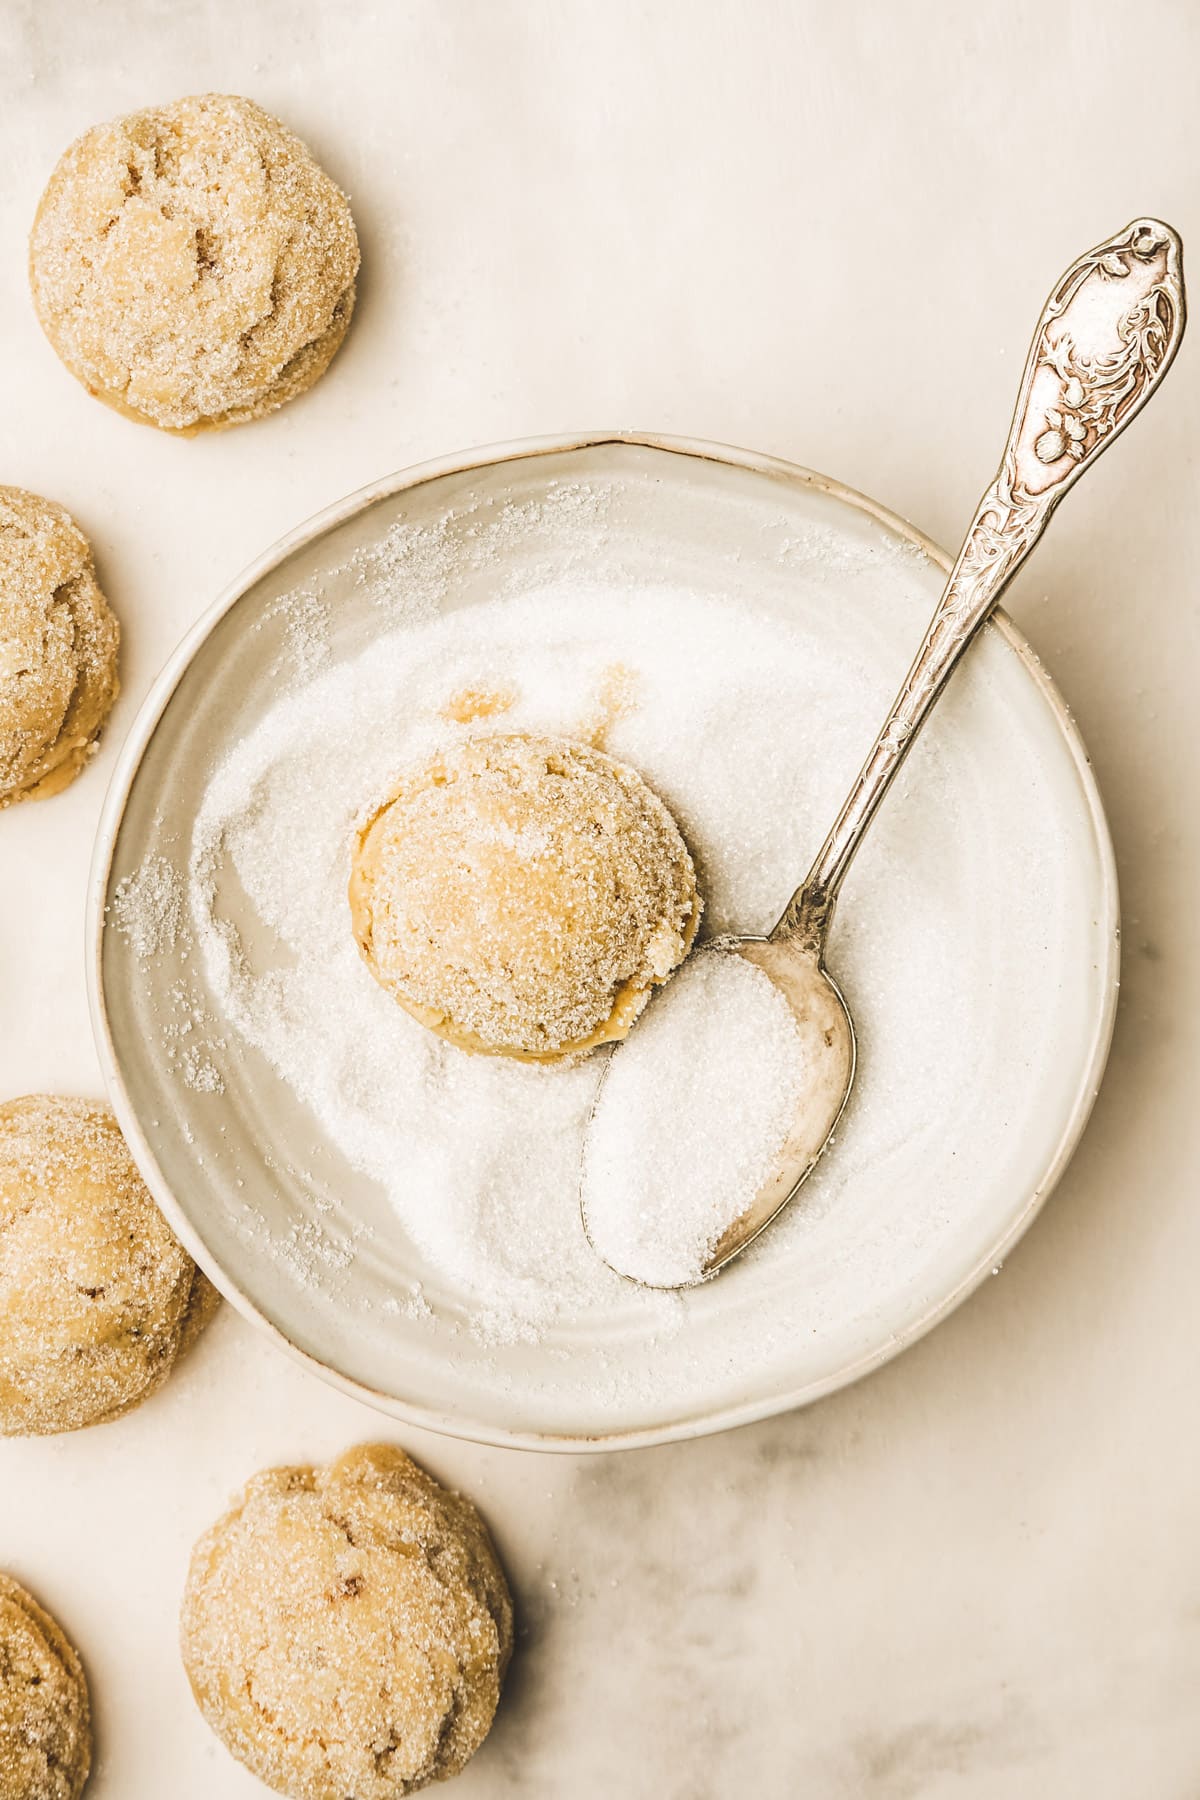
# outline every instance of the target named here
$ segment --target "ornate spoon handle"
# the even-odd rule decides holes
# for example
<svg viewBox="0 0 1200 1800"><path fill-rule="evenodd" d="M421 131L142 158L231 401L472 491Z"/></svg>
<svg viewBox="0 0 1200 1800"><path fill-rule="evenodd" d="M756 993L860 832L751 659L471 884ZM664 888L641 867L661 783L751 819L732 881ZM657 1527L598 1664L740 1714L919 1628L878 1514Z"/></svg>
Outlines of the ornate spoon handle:
<svg viewBox="0 0 1200 1800"><path fill-rule="evenodd" d="M771 936L797 938L819 956L839 889L857 848L917 734L959 659L1038 540L1059 500L1140 410L1165 374L1178 348L1186 319L1180 240L1171 227L1152 219L1140 219L1075 262L1059 281L1042 312L1030 349L1000 470L980 501L929 628L872 750L801 888L796 892Z"/></svg>

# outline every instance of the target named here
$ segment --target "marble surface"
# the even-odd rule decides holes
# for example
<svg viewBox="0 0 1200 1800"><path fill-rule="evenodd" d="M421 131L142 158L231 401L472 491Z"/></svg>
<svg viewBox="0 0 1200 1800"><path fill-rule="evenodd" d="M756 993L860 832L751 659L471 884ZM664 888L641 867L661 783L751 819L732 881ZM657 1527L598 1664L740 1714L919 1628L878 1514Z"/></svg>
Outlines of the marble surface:
<svg viewBox="0 0 1200 1800"><path fill-rule="evenodd" d="M4 0L0 29L0 479L56 495L84 522L126 630L125 691L98 765L65 796L0 819L0 1093L99 1087L83 992L82 911L89 843L116 746L154 672L187 625L245 561L308 513L388 469L476 442L608 423L742 442L831 471L953 542L991 470L1032 324L1049 284L1073 255L1140 212L1159 211L1190 238L1200 202L1193 96L1200 14L1171 0L957 8L932 0L861 10L801 0L413 0L370 8L221 0ZM493 1736L454 1791L473 1797L792 1800L1193 1799L1200 1791L1200 1569L1192 1543L1200 1500L1196 1429L1200 960L1192 895L1200 874L1194 686L1200 670L1200 518L1195 505L1196 345L1187 345L1161 397L1073 497L1012 595L1012 610L1059 678L1089 740L1114 826L1127 915L1125 984L1112 1063L1090 1130L1054 1200L1003 1272L936 1333L874 1378L808 1411L707 1441L594 1459L503 1453L396 1429L288 1365L227 1309L185 1369L142 1413L77 1438L0 1444L0 1562L33 1585L78 1640L93 1676L99 1750L94 1800L246 1800L262 1790L228 1760L194 1713L174 1649L176 1605L190 1542L249 1471L385 1434L476 1496L490 1517L519 1598L521 1647ZM329 377L269 423L179 443L114 417L70 381L39 334L27 300L23 244L39 191L61 147L95 119L203 87L249 92L303 133L352 195L365 249L360 314Z"/></svg>

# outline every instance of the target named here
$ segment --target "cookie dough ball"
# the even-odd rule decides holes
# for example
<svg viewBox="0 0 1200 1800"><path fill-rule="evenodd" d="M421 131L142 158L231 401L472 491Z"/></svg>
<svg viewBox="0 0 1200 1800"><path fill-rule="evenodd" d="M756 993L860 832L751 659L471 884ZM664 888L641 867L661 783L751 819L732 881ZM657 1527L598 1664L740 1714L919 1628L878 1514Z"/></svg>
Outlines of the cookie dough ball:
<svg viewBox="0 0 1200 1800"><path fill-rule="evenodd" d="M136 113L89 130L63 154L41 199L30 240L30 278L37 316L59 357L89 391L134 418L177 433L237 423L268 413L309 388L326 369L344 337L354 306L359 247L347 199L292 132L248 99L211 93Z"/></svg>
<svg viewBox="0 0 1200 1800"><path fill-rule="evenodd" d="M349 890L354 934L372 975L418 1020L464 1050L552 1061L625 1035L655 986L665 980L688 951L701 913L692 860L669 811L634 770L597 750L563 740L515 734L467 739L409 774L358 835Z"/></svg>
<svg viewBox="0 0 1200 1800"><path fill-rule="evenodd" d="M78 1800L88 1779L92 1750L89 1699L85 1676L78 1656L55 1621L12 1579L0 1572L0 1800Z"/></svg>
<svg viewBox="0 0 1200 1800"><path fill-rule="evenodd" d="M512 1645L512 1611L508 1588L486 1528L471 1502L443 1488L396 1448L370 1444L351 1450L326 1467L277 1468L257 1475L194 1550L182 1608L180 1648L195 1698L209 1725L233 1754L271 1788L296 1800L390 1800L460 1772L490 1729Z"/></svg>
<svg viewBox="0 0 1200 1800"><path fill-rule="evenodd" d="M46 1434L74 1429L116 1418L155 1391L216 1308L216 1293L172 1234L137 1172L114 1117L105 1106L75 1098L31 1096L0 1105L0 1435Z"/></svg>
<svg viewBox="0 0 1200 1800"><path fill-rule="evenodd" d="M20 489L0 486L0 808L22 799L46 796L67 787L87 761L118 691L117 664L119 628L98 585L88 541L62 506Z"/></svg>

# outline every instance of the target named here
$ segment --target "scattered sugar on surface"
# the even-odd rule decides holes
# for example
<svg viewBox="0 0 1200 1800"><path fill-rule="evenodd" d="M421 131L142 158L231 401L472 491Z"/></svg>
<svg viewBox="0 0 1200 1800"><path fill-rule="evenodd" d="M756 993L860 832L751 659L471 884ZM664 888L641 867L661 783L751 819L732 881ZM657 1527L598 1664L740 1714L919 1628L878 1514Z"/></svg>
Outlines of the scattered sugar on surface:
<svg viewBox="0 0 1200 1800"><path fill-rule="evenodd" d="M184 891L178 870L162 855L151 855L129 876L119 883L114 892L112 911L116 924L125 934L135 955L141 960L175 946L184 916Z"/></svg>
<svg viewBox="0 0 1200 1800"><path fill-rule="evenodd" d="M256 634L268 629L277 621L282 625L282 646L273 668L273 673L309 678L327 663L330 655L331 613L327 599L317 586L297 588L281 596L263 611L253 628Z"/></svg>
<svg viewBox="0 0 1200 1800"><path fill-rule="evenodd" d="M186 883L180 871L163 855L151 854L115 888L110 910L114 925L124 934L136 959L144 964L166 954L190 936L186 918ZM164 1002L158 1007L159 1031L167 1064L193 1091L215 1095L225 1092L225 1081L213 1057L225 1049L227 1041L191 981L176 980L167 988Z"/></svg>
<svg viewBox="0 0 1200 1800"><path fill-rule="evenodd" d="M259 1208L245 1203L239 1227L244 1240L265 1248L301 1288L344 1293L346 1275L356 1258L360 1245L371 1240L372 1228L360 1222L346 1222L328 1219L331 1207L328 1197L314 1190L301 1171L291 1168L281 1171L276 1160L267 1153L263 1162L268 1169L283 1174L291 1190L302 1194L312 1210L310 1214L299 1210L287 1218L282 1229L273 1229Z"/></svg>
<svg viewBox="0 0 1200 1800"><path fill-rule="evenodd" d="M627 1276L657 1287L697 1282L719 1237L750 1207L782 1151L809 1073L809 1058L788 1002L762 969L717 947L696 953L655 1001L627 1042L610 1058L588 1129L583 1168L582 1198L589 1239L606 1261Z"/></svg>

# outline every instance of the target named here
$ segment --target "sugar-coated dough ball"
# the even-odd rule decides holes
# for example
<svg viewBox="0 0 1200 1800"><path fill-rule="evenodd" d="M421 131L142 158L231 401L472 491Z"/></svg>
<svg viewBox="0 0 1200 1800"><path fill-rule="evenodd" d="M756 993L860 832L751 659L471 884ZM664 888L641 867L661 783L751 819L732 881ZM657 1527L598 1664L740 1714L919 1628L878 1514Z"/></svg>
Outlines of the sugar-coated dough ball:
<svg viewBox="0 0 1200 1800"><path fill-rule="evenodd" d="M57 792L72 782L92 752L99 732L117 694L118 625L97 583L89 542L62 506L20 489L0 486L0 806Z"/></svg>
<svg viewBox="0 0 1200 1800"><path fill-rule="evenodd" d="M141 1402L160 1385L216 1307L215 1291L173 1235L142 1181L111 1111L93 1101L32 1095L0 1106L0 1435L46 1434L79 1428L115 1418Z"/></svg>
<svg viewBox="0 0 1200 1800"><path fill-rule="evenodd" d="M566 740L513 734L468 738L410 773L358 834L350 885L351 923L371 974L417 1019L464 1050L553 1061L625 1035L655 986L666 979L688 951L701 914L693 863L671 814L637 772L600 751Z"/></svg>
<svg viewBox="0 0 1200 1800"><path fill-rule="evenodd" d="M485 1739L495 1712L513 1638L509 1591L486 1528L471 1502L441 1487L396 1447L369 1445L352 1449L327 1466L272 1469L255 1476L194 1550L182 1608L181 1643L184 1665L203 1716L231 1753L274 1790L295 1800L391 1800L459 1772Z"/></svg>
<svg viewBox="0 0 1200 1800"><path fill-rule="evenodd" d="M254 419L307 390L324 372L341 342L353 311L360 249L348 201L295 134L251 101L235 96L206 94L138 112L90 129L63 153L40 202L30 242L30 279L37 316L60 358L88 390L132 417L181 433Z"/></svg>
<svg viewBox="0 0 1200 1800"><path fill-rule="evenodd" d="M80 1660L58 1625L18 1583L0 1571L0 1800L78 1800L86 1783L91 1765L92 1743L88 1689Z"/></svg>

